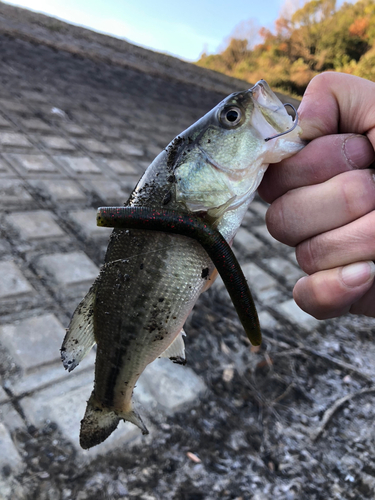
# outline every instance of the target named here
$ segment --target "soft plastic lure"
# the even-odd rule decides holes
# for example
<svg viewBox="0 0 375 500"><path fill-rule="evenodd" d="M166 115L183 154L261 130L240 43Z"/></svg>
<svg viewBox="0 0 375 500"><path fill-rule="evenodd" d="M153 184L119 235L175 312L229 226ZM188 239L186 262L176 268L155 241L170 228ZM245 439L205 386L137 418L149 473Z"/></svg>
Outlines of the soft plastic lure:
<svg viewBox="0 0 375 500"><path fill-rule="evenodd" d="M253 345L260 345L262 340L259 321L255 305L245 277L237 260L229 245L219 231L215 229L202 219L187 213L164 209L155 209L143 207L100 207L97 213L97 226L127 229L131 228L136 229L159 231L182 235L192 238L201 244L215 265L227 289L247 336Z"/></svg>

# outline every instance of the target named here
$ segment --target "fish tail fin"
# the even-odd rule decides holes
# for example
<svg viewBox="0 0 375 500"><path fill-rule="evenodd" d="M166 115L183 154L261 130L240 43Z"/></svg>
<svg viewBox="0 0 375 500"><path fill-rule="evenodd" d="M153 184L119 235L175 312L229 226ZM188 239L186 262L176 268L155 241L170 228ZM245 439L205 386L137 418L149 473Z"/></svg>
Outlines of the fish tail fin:
<svg viewBox="0 0 375 500"><path fill-rule="evenodd" d="M96 403L92 393L87 403L86 411L84 417L81 422L80 435L80 444L83 449L88 449L99 444L109 437L110 434L117 428L120 418L114 411L102 407Z"/></svg>
<svg viewBox="0 0 375 500"><path fill-rule="evenodd" d="M148 434L148 431L141 418L136 411L132 409L128 412L117 413L111 409L103 408L99 405L95 403L95 400L92 394L87 404L85 415L81 422L80 435L80 444L83 449L88 449L99 444L107 439L113 431L117 428L118 424L121 419L131 422L140 428L143 434Z"/></svg>

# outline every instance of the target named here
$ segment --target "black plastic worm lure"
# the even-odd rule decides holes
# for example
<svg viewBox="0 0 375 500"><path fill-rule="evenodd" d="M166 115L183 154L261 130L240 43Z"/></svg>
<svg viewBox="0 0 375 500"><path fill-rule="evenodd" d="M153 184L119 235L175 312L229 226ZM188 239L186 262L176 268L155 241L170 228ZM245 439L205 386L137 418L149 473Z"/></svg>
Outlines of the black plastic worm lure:
<svg viewBox="0 0 375 500"><path fill-rule="evenodd" d="M143 207L100 207L97 213L97 225L105 227L153 230L182 235L192 238L201 244L215 265L229 293L240 320L249 339L253 345L261 345L261 334L258 316L252 296L241 268L232 250L220 232L213 228L202 219L189 214L165 209L154 209Z"/></svg>

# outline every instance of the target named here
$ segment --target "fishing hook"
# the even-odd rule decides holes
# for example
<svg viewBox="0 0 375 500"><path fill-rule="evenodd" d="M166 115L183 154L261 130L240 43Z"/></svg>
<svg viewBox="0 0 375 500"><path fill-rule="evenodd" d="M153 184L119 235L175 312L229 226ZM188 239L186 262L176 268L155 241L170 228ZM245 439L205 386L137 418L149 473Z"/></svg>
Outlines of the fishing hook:
<svg viewBox="0 0 375 500"><path fill-rule="evenodd" d="M284 106L285 107L289 106L293 109L295 114L295 118L293 123L293 127L290 129L284 132L282 132L273 136L269 137L265 139L265 142L267 142L272 139L282 136L291 132L297 127L298 123L298 113L296 109L293 105L289 103L285 103Z"/></svg>

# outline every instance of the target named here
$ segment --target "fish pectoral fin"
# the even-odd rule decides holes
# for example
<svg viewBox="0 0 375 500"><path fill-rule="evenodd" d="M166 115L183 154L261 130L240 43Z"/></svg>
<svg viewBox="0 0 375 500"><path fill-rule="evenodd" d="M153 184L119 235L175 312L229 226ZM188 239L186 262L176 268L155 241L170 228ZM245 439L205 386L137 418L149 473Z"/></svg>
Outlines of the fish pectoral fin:
<svg viewBox="0 0 375 500"><path fill-rule="evenodd" d="M83 300L78 305L73 315L66 333L61 349L61 357L65 370L72 371L82 360L96 343L94 333L94 316L93 312L95 303L96 289L96 281Z"/></svg>
<svg viewBox="0 0 375 500"><path fill-rule="evenodd" d="M235 194L234 196L230 198L227 202L217 207L211 208L207 211L207 214L210 220L212 220L212 224L216 227L216 226L220 221L221 218L224 214L230 205L234 202L237 197Z"/></svg>
<svg viewBox="0 0 375 500"><path fill-rule="evenodd" d="M83 420L81 421L80 436L80 444L83 449L88 449L99 444L107 439L117 427L120 420L122 419L131 422L141 429L143 435L150 433L147 429L138 413L132 408L127 412L117 412L112 409L104 408L96 403L94 394L93 392L87 404L86 411Z"/></svg>
<svg viewBox="0 0 375 500"><path fill-rule="evenodd" d="M159 357L168 358L175 363L181 364L185 365L186 363L185 349L184 342L182 337L186 335L183 329L182 329L172 343L168 347Z"/></svg>

